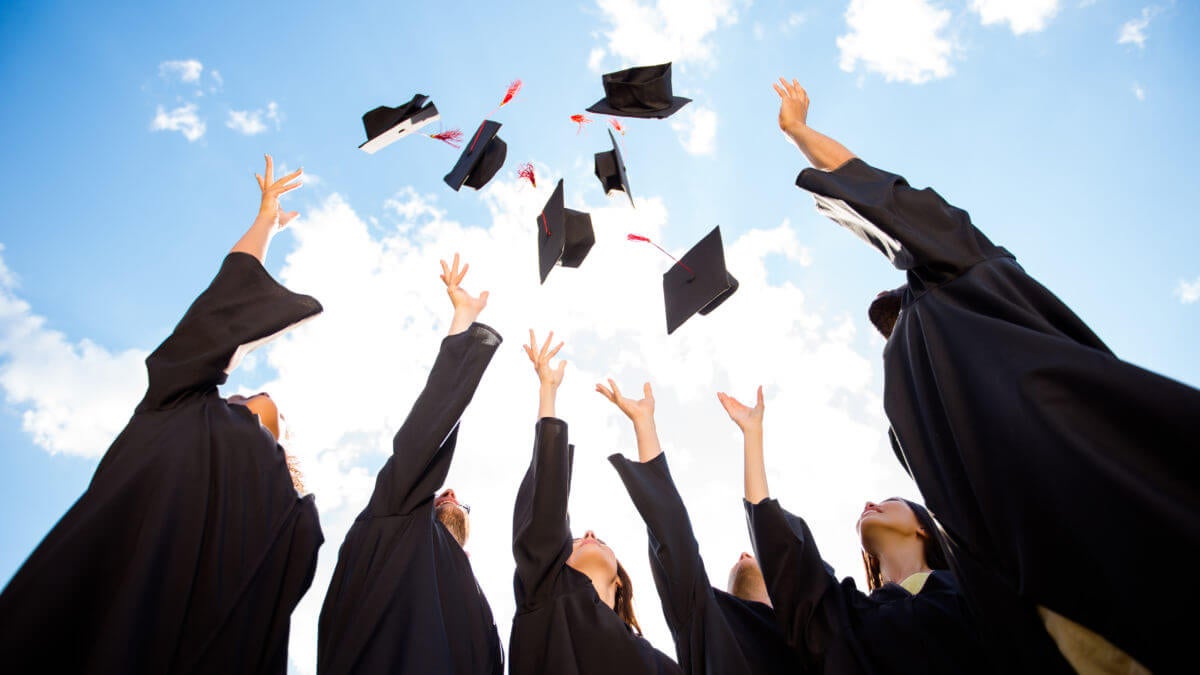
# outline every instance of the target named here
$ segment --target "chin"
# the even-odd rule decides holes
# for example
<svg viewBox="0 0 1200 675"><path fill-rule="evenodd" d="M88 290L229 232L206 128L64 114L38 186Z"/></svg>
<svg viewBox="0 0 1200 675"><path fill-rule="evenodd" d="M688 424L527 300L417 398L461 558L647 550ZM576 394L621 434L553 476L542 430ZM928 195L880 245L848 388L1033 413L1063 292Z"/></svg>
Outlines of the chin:
<svg viewBox="0 0 1200 675"><path fill-rule="evenodd" d="M607 569L615 576L617 571L617 562L614 555L610 552L597 545L584 545L575 550L567 561L567 565L577 570L598 568Z"/></svg>

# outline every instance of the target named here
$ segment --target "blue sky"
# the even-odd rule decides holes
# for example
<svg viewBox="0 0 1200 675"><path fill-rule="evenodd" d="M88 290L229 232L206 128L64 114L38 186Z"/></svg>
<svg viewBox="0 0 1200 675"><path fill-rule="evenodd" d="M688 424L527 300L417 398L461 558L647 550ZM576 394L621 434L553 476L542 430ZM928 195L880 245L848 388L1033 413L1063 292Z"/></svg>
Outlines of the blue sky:
<svg viewBox="0 0 1200 675"><path fill-rule="evenodd" d="M739 510L739 441L711 395L720 387L747 399L758 382L768 383L768 422L774 490L791 509L809 518L840 572L857 575L852 524L857 504L883 490L913 494L883 441L878 340L865 321L866 301L903 280L874 250L815 214L810 198L792 185L804 159L777 131L774 78L796 77L813 98L809 121L872 163L937 189L1078 312L1119 356L1197 387L1200 383L1196 344L1200 326L1200 235L1188 204L1197 184L1195 110L1200 109L1199 8L1187 2L854 0L850 2L580 0L564 3L466 3L459 9L408 3L189 4L98 7L56 2L6 2L0 12L0 245L0 482L0 579L7 579L79 493L145 384L139 360L164 337L254 215L263 152L311 177L287 202L303 216L271 249L267 268L298 290L315 293L330 309L320 325L267 348L229 386L282 390L326 528L322 567L332 567L345 525L361 505L390 433L406 411L447 324L435 261L459 249L474 264L467 288L491 288L494 301L483 317L508 339L464 423L464 442L500 446L477 456L461 451L452 478L477 515L471 554L506 635L510 610L508 516L531 438L535 387L518 347L526 328L556 328L569 339L563 416L597 448L578 464L573 514L619 530L618 555L641 561L645 538L603 455L633 451L632 434L590 387L594 379L614 374L627 390L650 378L660 390L660 429L716 580L747 544ZM457 152L430 139L408 138L373 156L360 152L362 112L424 93L436 101L444 126L473 130L517 77L526 83L515 101L493 115L510 150L506 166L484 191L454 193L441 182ZM622 140L637 208L601 194L589 157L609 144L600 118L578 135L569 118L601 97L600 72L673 59L675 89L695 101L669 121L629 120ZM626 231L649 233L677 255L719 223L743 288L724 307L667 338L661 334L660 254L622 241ZM559 176L566 180L567 206L594 212L599 244L580 270L555 270L544 288L536 284L533 219ZM649 576L633 570L652 639L669 653ZM320 575L298 613L315 618L326 578ZM538 189L516 181L516 167L527 160L538 168ZM361 391L380 407L339 408L346 391ZM192 132L153 128L160 119L193 120ZM294 668L309 673L312 656L293 644ZM295 643L312 640L309 620L297 619Z"/></svg>

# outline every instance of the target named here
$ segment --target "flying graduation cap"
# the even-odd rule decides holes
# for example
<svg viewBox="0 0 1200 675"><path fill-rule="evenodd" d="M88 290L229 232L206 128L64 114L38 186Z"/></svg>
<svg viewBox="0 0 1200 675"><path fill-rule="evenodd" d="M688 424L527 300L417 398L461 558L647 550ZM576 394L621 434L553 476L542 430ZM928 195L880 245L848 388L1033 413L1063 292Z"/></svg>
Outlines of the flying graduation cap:
<svg viewBox="0 0 1200 675"><path fill-rule="evenodd" d="M390 144L439 119L438 110L432 102L426 103L429 97L422 94L416 94L410 101L397 107L380 106L364 114L362 118L368 140L358 147L368 153L373 154Z"/></svg>
<svg viewBox="0 0 1200 675"><path fill-rule="evenodd" d="M507 145L497 134L502 124L491 120L484 120L469 142L465 146L455 166L443 179L454 191L459 191L463 185L479 190L490 181L502 166L507 156Z"/></svg>
<svg viewBox="0 0 1200 675"><path fill-rule="evenodd" d="M579 267L596 241L589 213L564 208L564 181L560 179L548 202L537 218L538 232L538 252L540 277L543 284L554 266L559 262L566 267Z"/></svg>
<svg viewBox="0 0 1200 675"><path fill-rule="evenodd" d="M694 314L707 315L717 308L738 289L739 283L726 268L719 225L696 244L663 275L663 287L667 332L671 334ZM666 253L663 249L646 237L630 234L628 239L650 243Z"/></svg>
<svg viewBox="0 0 1200 675"><path fill-rule="evenodd" d="M672 95L671 62L657 65L636 67L604 74L602 80L605 97L586 109L590 112L609 115L643 118L667 118L692 100Z"/></svg>
<svg viewBox="0 0 1200 675"><path fill-rule="evenodd" d="M603 186L606 195L615 190L626 192L631 204L636 208L631 193L625 165L615 137L610 129L608 133L614 149L594 154L595 174Z"/></svg>

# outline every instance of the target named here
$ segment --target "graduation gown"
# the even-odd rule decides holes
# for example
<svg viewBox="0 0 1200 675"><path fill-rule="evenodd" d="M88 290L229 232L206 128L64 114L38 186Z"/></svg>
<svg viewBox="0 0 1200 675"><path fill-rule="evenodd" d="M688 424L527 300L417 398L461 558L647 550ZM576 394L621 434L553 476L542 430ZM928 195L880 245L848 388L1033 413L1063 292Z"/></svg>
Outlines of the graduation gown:
<svg viewBox="0 0 1200 675"><path fill-rule="evenodd" d="M1171 593L1155 570L1184 551L1200 550L1200 391L1117 359L1081 319L973 226L967 213L947 203L931 189L915 190L902 178L855 159L833 172L803 170L796 185L816 194L820 210L864 237L908 275L908 286L894 331L884 350L884 405L891 425L894 448L950 537L952 564L1000 662L1014 673L1063 669L1033 609L1040 604L1099 633L1155 672L1191 659L1193 611Z"/></svg>
<svg viewBox="0 0 1200 675"><path fill-rule="evenodd" d="M868 595L858 590L850 577L838 583L831 568L823 560L805 521L785 511L776 500L768 498L757 504L744 502L751 536L780 625L807 672L831 674L851 673L952 675L991 672L990 664L976 633L973 618L952 574L935 569L917 595L892 582Z"/></svg>
<svg viewBox="0 0 1200 675"><path fill-rule="evenodd" d="M0 596L0 661L9 672L130 673L285 673L290 614L311 583L322 536L312 496L300 497L293 486L282 448L245 405L228 405L216 389L249 346L261 342L322 311L316 299L291 292L276 283L252 255L231 252L208 288L197 298L173 332L146 360L150 386L129 422L104 455L86 491L43 540Z"/></svg>
<svg viewBox="0 0 1200 675"><path fill-rule="evenodd" d="M771 607L763 603L744 600L712 586L709 582L686 509L671 477L665 454L661 453L646 463L632 461L617 453L609 457L647 525L650 563L666 620L675 643L678 662L684 673L691 675L793 675L801 671L800 662L788 646Z"/></svg>
<svg viewBox="0 0 1200 675"><path fill-rule="evenodd" d="M455 448L459 422L502 338L489 326L473 323L466 331L444 338L424 389L393 440L393 453L378 474L374 494L345 537L319 619L318 672L325 674L355 673L468 674L502 674L503 653L491 609L477 582L465 551L435 515L434 500L449 471Z"/></svg>
<svg viewBox="0 0 1200 675"><path fill-rule="evenodd" d="M567 423L556 418L542 418L536 425L533 458L520 487L515 505L513 554L517 565L514 580L516 608L509 645L511 675L653 675L682 673L678 665L643 638L637 635L600 599L589 577L566 565L573 543L567 513L574 448L568 444Z"/></svg>

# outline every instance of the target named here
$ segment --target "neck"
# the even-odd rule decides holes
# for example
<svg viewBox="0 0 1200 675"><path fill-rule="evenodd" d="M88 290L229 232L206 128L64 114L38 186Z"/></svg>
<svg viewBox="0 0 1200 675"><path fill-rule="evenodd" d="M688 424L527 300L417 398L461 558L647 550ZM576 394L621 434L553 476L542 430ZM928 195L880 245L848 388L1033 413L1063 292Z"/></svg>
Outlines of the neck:
<svg viewBox="0 0 1200 675"><path fill-rule="evenodd" d="M886 546L880 546L875 554L880 562L880 569L882 580L886 583L890 582L898 584L913 574L931 571L926 562L923 542L917 537L889 541Z"/></svg>
<svg viewBox="0 0 1200 675"><path fill-rule="evenodd" d="M616 583L607 570L602 570L590 568L575 568L580 572L588 576L592 583L599 598L611 609L615 608Z"/></svg>

